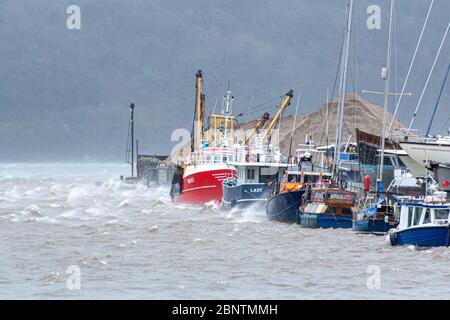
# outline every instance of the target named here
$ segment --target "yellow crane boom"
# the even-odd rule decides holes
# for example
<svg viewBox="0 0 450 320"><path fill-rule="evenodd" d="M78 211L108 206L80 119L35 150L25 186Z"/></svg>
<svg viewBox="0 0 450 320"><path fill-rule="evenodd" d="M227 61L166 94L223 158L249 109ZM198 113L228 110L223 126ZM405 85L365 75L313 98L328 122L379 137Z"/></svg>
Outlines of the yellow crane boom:
<svg viewBox="0 0 450 320"><path fill-rule="evenodd" d="M270 115L266 112L257 123L255 127L252 131L246 138L244 144L244 145L248 145L249 142L252 136L260 130L269 119Z"/></svg>
<svg viewBox="0 0 450 320"><path fill-rule="evenodd" d="M202 84L203 78L202 71L200 70L199 69L196 75L196 114L197 128L196 145L198 150L200 150L202 141L203 122L202 101Z"/></svg>
<svg viewBox="0 0 450 320"><path fill-rule="evenodd" d="M283 99L282 103L277 113L269 125L265 130L262 136L262 140L266 139L281 116L283 112L290 104L291 100L293 97L293 90L291 89L285 96Z"/></svg>

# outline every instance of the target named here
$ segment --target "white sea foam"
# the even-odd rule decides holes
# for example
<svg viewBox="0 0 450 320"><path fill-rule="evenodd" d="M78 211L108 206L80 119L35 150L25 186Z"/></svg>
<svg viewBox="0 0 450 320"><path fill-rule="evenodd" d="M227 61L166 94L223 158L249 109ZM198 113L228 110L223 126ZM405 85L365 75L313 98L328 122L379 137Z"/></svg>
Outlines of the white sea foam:
<svg viewBox="0 0 450 320"><path fill-rule="evenodd" d="M129 206L129 200L127 199L123 200L118 206L120 208Z"/></svg>
<svg viewBox="0 0 450 320"><path fill-rule="evenodd" d="M422 251L411 248L383 247L383 238L354 235L349 231L303 229L294 224L271 223L266 220L264 208L235 209L223 212L214 202L202 207L172 204L168 187L147 188L144 184L122 188L118 175L128 173L129 167L119 164L28 164L6 168L0 163L0 180L6 173L12 176L0 183L0 230L0 252L9 252L0 263L0 269L5 271L3 277L8 283L0 293L2 297L44 298L64 297L65 291L59 297L48 283L52 282L65 287L67 267L72 264L89 269L82 272L82 295L94 298L104 298L107 292L111 298L127 298L131 291L135 298L189 298L201 292L202 297L227 298L238 296L244 298L270 298L289 297L298 299L311 298L375 298L379 297L413 299L420 295L450 298L447 285L448 273L443 272L450 259L450 248ZM380 264L383 280L382 288L376 292L367 290L366 280L371 275L365 273L367 265ZM307 278L304 291L297 284L304 285ZM427 273L419 266L427 266ZM118 207L124 202L129 204Z"/></svg>
<svg viewBox="0 0 450 320"><path fill-rule="evenodd" d="M22 215L27 216L32 216L41 217L43 216L41 210L39 206L35 205L31 205L25 208L25 209L21 211Z"/></svg>

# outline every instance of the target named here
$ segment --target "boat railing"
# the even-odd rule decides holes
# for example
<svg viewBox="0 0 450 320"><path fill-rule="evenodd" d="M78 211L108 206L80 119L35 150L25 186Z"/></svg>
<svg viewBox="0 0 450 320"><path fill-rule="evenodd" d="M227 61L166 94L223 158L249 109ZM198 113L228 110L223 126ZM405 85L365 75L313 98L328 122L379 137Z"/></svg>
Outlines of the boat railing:
<svg viewBox="0 0 450 320"><path fill-rule="evenodd" d="M400 129L390 134L390 138L391 140L403 142L412 142L419 143L432 144L439 143L450 144L450 137L442 136L422 136L419 131L420 130L414 129Z"/></svg>
<svg viewBox="0 0 450 320"><path fill-rule="evenodd" d="M403 141L405 140L419 142L420 140L420 134L419 130L415 129L414 129L401 128L394 131L389 134L389 139L395 141Z"/></svg>
<svg viewBox="0 0 450 320"><path fill-rule="evenodd" d="M199 151L195 151L191 153L189 158L189 162L196 165L203 164L217 164L226 163L231 161L235 161L237 157L237 150L229 148L209 148Z"/></svg>

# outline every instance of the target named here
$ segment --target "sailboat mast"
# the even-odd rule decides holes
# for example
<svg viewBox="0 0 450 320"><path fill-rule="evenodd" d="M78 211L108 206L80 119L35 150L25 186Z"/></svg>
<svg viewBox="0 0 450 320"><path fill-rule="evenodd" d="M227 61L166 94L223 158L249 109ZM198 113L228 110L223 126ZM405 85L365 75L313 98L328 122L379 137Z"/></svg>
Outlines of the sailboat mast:
<svg viewBox="0 0 450 320"><path fill-rule="evenodd" d="M131 103L130 107L130 111L131 115L130 114L131 133L131 176L133 179L134 175L134 110L135 106L134 103Z"/></svg>
<svg viewBox="0 0 450 320"><path fill-rule="evenodd" d="M231 104L232 104L233 97L231 96L230 85L229 80L228 82L228 86L227 93L225 97L225 109L223 112L225 116L225 120L224 137L224 142L227 147L228 145L228 140L227 142L228 136L228 118L231 112L231 108L232 108Z"/></svg>
<svg viewBox="0 0 450 320"><path fill-rule="evenodd" d="M394 0L391 0L390 13L389 28L388 43L387 56L387 60L386 67L382 69L382 73L381 75L385 82L384 95L384 105L383 118L381 140L381 146L380 165L378 181L382 181L383 177L384 161L385 139L386 133L386 116L388 108L388 99L389 93L390 75L391 57L392 49L391 51L392 43L392 36L393 18L394 4Z"/></svg>
<svg viewBox="0 0 450 320"><path fill-rule="evenodd" d="M339 102L338 111L338 121L336 129L336 140L334 153L333 166L333 174L334 176L337 172L338 163L340 159L340 148L342 136L342 129L344 113L345 98L347 87L348 60L349 58L350 43L352 24L353 8L354 0L350 0L348 15L347 25L346 40L345 49L343 55L344 64L341 70L340 98Z"/></svg>

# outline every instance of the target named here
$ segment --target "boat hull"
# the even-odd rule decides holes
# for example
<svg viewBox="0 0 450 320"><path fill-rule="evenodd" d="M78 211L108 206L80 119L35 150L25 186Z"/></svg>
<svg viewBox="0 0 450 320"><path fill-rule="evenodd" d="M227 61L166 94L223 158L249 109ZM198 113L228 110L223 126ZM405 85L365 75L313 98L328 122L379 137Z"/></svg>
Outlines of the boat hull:
<svg viewBox="0 0 450 320"><path fill-rule="evenodd" d="M418 227L401 230L394 230L389 233L389 240L392 245L402 246L403 245L412 245L420 247L432 247L449 246L449 226L447 225L445 226L430 226Z"/></svg>
<svg viewBox="0 0 450 320"><path fill-rule="evenodd" d="M297 223L301 224L303 227L310 228L338 229L342 228L345 229L352 228L352 217L348 216L337 216L330 214L320 214L304 213L300 213L297 219Z"/></svg>
<svg viewBox="0 0 450 320"><path fill-rule="evenodd" d="M235 174L236 170L232 167L225 165L205 165L203 166L196 166L187 170L182 180L181 192L173 195L173 201L176 203L194 205L202 205L206 203L213 202L220 203L223 197L222 182Z"/></svg>
<svg viewBox="0 0 450 320"><path fill-rule="evenodd" d="M406 151L411 158L419 164L422 165L426 162L430 161L434 161L440 163L446 163L449 161L450 145L434 144L430 144L418 142L400 142L401 148Z"/></svg>
<svg viewBox="0 0 450 320"><path fill-rule="evenodd" d="M353 231L360 233L382 234L386 234L388 233L390 229L397 227L398 223L398 222L392 223L394 222L387 222L383 220L379 219L364 219L362 220L353 220L352 227Z"/></svg>
<svg viewBox="0 0 450 320"><path fill-rule="evenodd" d="M297 216L299 208L302 203L302 198L305 191L303 190L292 191L284 192L277 194L268 199L266 205L266 213L267 217L271 220L283 222L295 223Z"/></svg>
<svg viewBox="0 0 450 320"><path fill-rule="evenodd" d="M244 208L251 206L264 206L267 200L269 192L269 188L267 184L257 183L251 184L246 184L228 185L226 181L223 185L223 189L222 208L227 210L235 207Z"/></svg>

